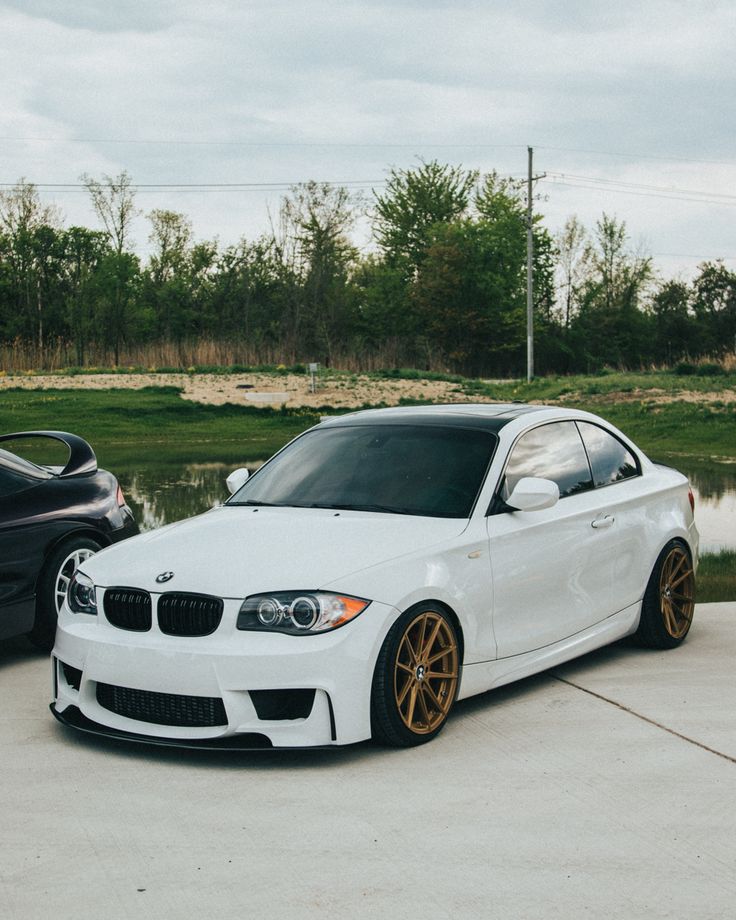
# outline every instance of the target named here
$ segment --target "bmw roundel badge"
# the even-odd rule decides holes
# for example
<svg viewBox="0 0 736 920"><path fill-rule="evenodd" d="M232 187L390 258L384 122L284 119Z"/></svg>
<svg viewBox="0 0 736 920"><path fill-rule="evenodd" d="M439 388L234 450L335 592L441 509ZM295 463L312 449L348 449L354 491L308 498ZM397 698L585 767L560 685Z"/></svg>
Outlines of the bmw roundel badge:
<svg viewBox="0 0 736 920"><path fill-rule="evenodd" d="M155 580L158 583L164 583L170 581L174 577L174 573L170 571L166 571L158 575Z"/></svg>

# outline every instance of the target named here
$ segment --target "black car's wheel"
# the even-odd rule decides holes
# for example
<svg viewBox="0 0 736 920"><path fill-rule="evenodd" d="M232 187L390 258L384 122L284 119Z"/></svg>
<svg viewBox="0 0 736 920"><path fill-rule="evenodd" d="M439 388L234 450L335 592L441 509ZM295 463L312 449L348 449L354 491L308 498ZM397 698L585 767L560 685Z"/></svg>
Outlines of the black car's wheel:
<svg viewBox="0 0 736 920"><path fill-rule="evenodd" d="M81 563L101 549L101 544L89 537L78 536L68 539L54 549L47 558L37 584L36 614L33 628L29 634L29 639L42 650L49 651L53 647L58 614L64 601L72 576Z"/></svg>
<svg viewBox="0 0 736 920"><path fill-rule="evenodd" d="M444 726L457 694L460 662L459 645L455 627L446 613L435 605L424 604L405 612L390 629L379 654L373 680L371 704L372 735L375 740L394 746L407 747L424 743L435 737Z"/></svg>
<svg viewBox="0 0 736 920"><path fill-rule="evenodd" d="M695 576L691 556L686 546L678 541L671 541L660 553L649 580L643 600L640 622L636 635L639 642L646 647L661 649L670 649L679 645L687 635L693 620L695 591Z"/></svg>

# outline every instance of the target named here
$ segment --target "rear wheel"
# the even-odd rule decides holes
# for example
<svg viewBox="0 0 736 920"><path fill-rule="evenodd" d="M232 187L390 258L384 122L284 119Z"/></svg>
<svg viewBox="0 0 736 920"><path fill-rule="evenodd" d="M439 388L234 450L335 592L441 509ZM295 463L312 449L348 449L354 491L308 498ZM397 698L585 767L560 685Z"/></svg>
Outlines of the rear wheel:
<svg viewBox="0 0 736 920"><path fill-rule="evenodd" d="M50 651L54 642L58 614L63 604L72 577L77 568L88 558L97 552L102 546L90 537L79 536L68 539L51 552L45 563L37 584L36 615L34 625L29 635L31 642L43 651Z"/></svg>
<svg viewBox="0 0 736 920"><path fill-rule="evenodd" d="M695 578L692 560L688 550L681 542L673 541L662 550L650 577L644 596L640 621L636 636L641 644L651 648L668 649L676 647L684 640L692 623L695 601Z"/></svg>
<svg viewBox="0 0 736 920"><path fill-rule="evenodd" d="M372 732L374 739L393 746L407 747L424 743L435 737L443 727L454 703L458 687L460 654L456 630L447 613L435 605L425 604L407 611L397 620L385 640L378 658L373 681L371 708Z"/></svg>

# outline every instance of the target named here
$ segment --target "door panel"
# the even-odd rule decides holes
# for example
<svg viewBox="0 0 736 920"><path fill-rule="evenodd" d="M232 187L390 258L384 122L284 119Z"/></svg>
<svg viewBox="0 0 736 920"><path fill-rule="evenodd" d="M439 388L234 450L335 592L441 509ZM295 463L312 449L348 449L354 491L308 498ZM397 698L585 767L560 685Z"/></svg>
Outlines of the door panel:
<svg viewBox="0 0 736 920"><path fill-rule="evenodd" d="M613 580L617 521L610 526L593 528L593 522L601 518L599 494L592 490L562 499L552 508L535 512L511 512L490 516L487 520L494 588L493 622L499 657L507 657L542 647L564 639L609 616L617 609Z"/></svg>

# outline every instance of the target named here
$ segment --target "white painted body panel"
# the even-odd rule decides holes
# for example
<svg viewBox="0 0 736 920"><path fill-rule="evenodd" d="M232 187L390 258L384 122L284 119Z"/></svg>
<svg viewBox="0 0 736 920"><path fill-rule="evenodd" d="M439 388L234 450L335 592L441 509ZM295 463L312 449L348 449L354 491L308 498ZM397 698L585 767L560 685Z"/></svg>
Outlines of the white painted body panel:
<svg viewBox="0 0 736 920"><path fill-rule="evenodd" d="M697 560L698 537L687 499L687 479L677 472L653 464L612 426L606 426L633 448L641 461L642 476L560 500L554 507L538 511L486 515L515 438L535 424L560 419L602 420L588 413L542 408L509 421L499 432L499 444L470 519L444 519L318 509L225 507L128 541L92 557L82 568L98 587L99 616L74 614L64 605L53 656L84 674L77 692L59 675L55 706L58 713L73 705L96 724L149 737L204 739L257 731L278 746L344 744L370 738L370 694L376 660L387 633L401 613L421 601L443 603L457 618L464 648L460 697L473 695L570 659L633 632L637 627L644 589L661 548L674 537L684 540ZM365 612L339 629L319 635L299 636L237 631L236 622L241 601L249 594L297 589L334 591L372 600ZM156 692L223 698L228 726L207 729L161 726L125 719L98 706L95 691L97 682ZM183 638L161 634L156 624L155 605L162 588L154 579L165 570L176 573L164 589L211 594L225 599L221 626L210 636ZM112 586L137 587L151 592L154 605L153 629L145 634L113 628L102 611L103 588ZM267 722L256 717L249 690L315 688L315 703L309 718ZM440 407L444 411L482 414L489 407ZM615 522L595 529L592 522L609 515Z"/></svg>
<svg viewBox="0 0 736 920"><path fill-rule="evenodd" d="M428 551L435 545L445 545L468 526L466 520L429 518L319 509L222 506L198 516L125 541L113 548L121 552L105 552L91 558L83 570L100 586L129 584L148 590L157 590L155 577L163 571L174 571L174 577L167 586L170 590L199 592L232 599L271 590L318 589L329 582L388 560L396 560L417 550ZM121 573L130 573L131 581L121 581Z"/></svg>

